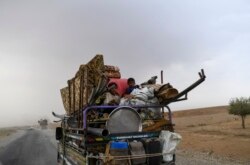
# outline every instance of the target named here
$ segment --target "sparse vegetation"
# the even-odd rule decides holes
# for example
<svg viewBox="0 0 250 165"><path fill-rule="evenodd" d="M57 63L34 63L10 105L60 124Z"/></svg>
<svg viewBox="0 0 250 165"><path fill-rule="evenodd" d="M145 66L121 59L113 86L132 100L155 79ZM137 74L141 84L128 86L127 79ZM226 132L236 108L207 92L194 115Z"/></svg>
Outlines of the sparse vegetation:
<svg viewBox="0 0 250 165"><path fill-rule="evenodd" d="M2 128L1 130L0 128L0 138L2 138L6 137L15 132L17 131L13 129L6 129Z"/></svg>
<svg viewBox="0 0 250 165"><path fill-rule="evenodd" d="M237 115L241 117L242 121L242 128L245 129L245 119L247 115L250 115L250 98L242 97L238 98L235 98L230 100L229 104L229 108L228 110L229 114Z"/></svg>
<svg viewBox="0 0 250 165"><path fill-rule="evenodd" d="M235 116L228 113L229 106L219 106L217 107L212 107L197 109L174 112L175 114L174 121L176 125L176 132L180 133L183 139L179 147L179 149L186 151L189 153L193 151L205 153L205 154L209 159L209 155L213 157L217 156L226 158L230 157L230 160L234 160L241 161L241 164L249 164L250 160L250 124L250 120L245 120L246 129L241 129L240 121L240 117ZM207 124L203 126L203 124Z"/></svg>

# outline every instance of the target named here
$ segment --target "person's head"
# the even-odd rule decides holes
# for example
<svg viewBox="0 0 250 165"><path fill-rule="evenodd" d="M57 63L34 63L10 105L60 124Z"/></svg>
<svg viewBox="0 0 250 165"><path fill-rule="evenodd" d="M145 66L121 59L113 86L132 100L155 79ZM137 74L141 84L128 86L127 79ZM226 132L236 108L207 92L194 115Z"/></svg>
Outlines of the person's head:
<svg viewBox="0 0 250 165"><path fill-rule="evenodd" d="M109 92L114 95L118 92L116 91L118 87L116 83L112 82L108 84L108 88L110 89Z"/></svg>
<svg viewBox="0 0 250 165"><path fill-rule="evenodd" d="M135 85L135 79L133 78L129 78L127 81L128 86L130 87L134 87Z"/></svg>

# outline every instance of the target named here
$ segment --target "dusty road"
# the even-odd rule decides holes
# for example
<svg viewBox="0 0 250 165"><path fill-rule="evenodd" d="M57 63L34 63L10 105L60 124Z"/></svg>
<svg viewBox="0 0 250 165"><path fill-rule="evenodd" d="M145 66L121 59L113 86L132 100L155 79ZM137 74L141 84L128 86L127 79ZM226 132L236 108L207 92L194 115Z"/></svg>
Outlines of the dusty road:
<svg viewBox="0 0 250 165"><path fill-rule="evenodd" d="M55 141L51 138L53 138L53 132L50 130L44 130L32 129L30 130L26 130L21 137L19 137L6 146L2 147L0 151L0 165L52 165L57 164L56 161L57 152L56 151Z"/></svg>

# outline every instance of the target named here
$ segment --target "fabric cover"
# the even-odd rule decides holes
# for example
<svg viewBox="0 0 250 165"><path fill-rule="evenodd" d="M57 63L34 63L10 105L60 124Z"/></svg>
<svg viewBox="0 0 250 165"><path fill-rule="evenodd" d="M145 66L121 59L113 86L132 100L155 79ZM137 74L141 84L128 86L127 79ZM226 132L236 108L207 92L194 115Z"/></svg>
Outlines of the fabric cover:
<svg viewBox="0 0 250 165"><path fill-rule="evenodd" d="M117 86L117 91L120 96L124 96L123 95L125 92L128 86L127 83L127 79L121 78L123 79L119 79L111 78L109 82L109 83L113 83L112 82L116 84Z"/></svg>
<svg viewBox="0 0 250 165"><path fill-rule="evenodd" d="M162 144L162 153L164 154L163 156L163 160L164 162L168 162L173 160L173 155L175 152L177 146L180 142L182 138L180 134L175 133L168 131L162 130L160 134L159 139L161 140Z"/></svg>

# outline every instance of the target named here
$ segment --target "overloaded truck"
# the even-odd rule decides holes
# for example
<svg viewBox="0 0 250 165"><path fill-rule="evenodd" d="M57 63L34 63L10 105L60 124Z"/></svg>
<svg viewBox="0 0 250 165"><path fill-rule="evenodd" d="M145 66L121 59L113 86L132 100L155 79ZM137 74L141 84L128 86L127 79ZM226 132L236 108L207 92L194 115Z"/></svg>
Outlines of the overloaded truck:
<svg viewBox="0 0 250 165"><path fill-rule="evenodd" d="M129 95L125 95L128 88L128 80L122 77L118 67L104 64L103 55L97 55L86 64L81 65L79 69L73 78L67 81L67 86L61 89L61 94L65 110L65 114L57 114L53 112L53 115L59 120L55 122L61 122L61 127L56 127L56 138L58 141L58 152L57 159L59 164L85 165L86 164L92 165L99 164L117 164L132 165L145 164L149 165L166 164L175 164L175 153L176 147L182 138L179 134L174 132L174 124L172 120L172 113L169 104L180 101L187 100L188 93L204 81L206 77L203 70L199 73L199 79L185 89L180 92L169 83L156 83L157 76L153 76L152 78L133 89ZM115 90L120 102L116 102L108 97L108 93Z"/></svg>

